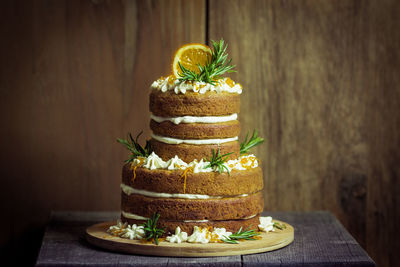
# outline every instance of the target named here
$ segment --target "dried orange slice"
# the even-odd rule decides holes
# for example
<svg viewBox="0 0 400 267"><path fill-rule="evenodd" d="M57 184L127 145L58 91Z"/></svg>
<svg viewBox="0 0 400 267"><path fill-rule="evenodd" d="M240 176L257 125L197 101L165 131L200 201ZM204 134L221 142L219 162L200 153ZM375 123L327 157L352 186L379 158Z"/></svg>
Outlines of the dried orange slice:
<svg viewBox="0 0 400 267"><path fill-rule="evenodd" d="M207 46L203 44L195 43L190 43L192 44L187 44L179 48L176 52L173 59L172 68L172 73L176 76L174 77L179 77L179 74L182 73L181 69L178 62L184 67L199 74L198 64L203 66L207 64L211 59L211 49Z"/></svg>

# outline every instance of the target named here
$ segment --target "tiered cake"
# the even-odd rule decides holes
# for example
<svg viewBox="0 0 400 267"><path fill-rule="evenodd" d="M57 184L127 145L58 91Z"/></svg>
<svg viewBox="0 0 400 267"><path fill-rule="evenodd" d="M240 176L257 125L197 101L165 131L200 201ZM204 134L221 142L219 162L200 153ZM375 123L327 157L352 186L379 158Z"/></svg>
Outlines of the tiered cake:
<svg viewBox="0 0 400 267"><path fill-rule="evenodd" d="M182 81L172 75L166 78L160 78L151 85L150 104L152 137L150 141L151 153L148 157L138 157L123 166L122 185L121 221L130 224L141 224L156 212L160 213L159 226L166 228L166 233L173 233L177 226L190 235L193 231L194 226L224 228L228 231L235 232L241 227L245 228L249 227L256 228L259 223L259 216L263 209L263 184L262 171L255 156L241 153L238 138L240 131L240 124L237 118L240 107L241 86L228 78L221 78L214 84L192 81ZM214 157L228 154L222 168L209 165L214 153Z"/></svg>

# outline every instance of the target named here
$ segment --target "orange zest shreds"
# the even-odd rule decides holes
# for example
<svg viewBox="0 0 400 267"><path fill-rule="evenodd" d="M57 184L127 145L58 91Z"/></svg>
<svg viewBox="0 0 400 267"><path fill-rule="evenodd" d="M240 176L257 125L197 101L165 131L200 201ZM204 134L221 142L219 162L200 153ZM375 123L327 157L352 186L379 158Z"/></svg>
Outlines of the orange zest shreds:
<svg viewBox="0 0 400 267"><path fill-rule="evenodd" d="M233 80L228 77L227 79L226 77L225 83L232 88L232 86L233 88L235 84Z"/></svg>
<svg viewBox="0 0 400 267"><path fill-rule="evenodd" d="M189 167L187 168L186 168L180 178L182 178L180 179L184 178L184 188L183 192L185 195L186 191L186 187L187 173L189 172L193 172L193 167Z"/></svg>
<svg viewBox="0 0 400 267"><path fill-rule="evenodd" d="M131 180L133 184L136 177L136 169L144 164L144 159L146 159L142 157L138 157L139 163L134 166L133 165L133 161L131 164L131 170L133 166L133 176Z"/></svg>
<svg viewBox="0 0 400 267"><path fill-rule="evenodd" d="M176 80L176 76L172 74L173 75L168 76L169 80L168 78L168 83L171 85L173 85L175 80Z"/></svg>
<svg viewBox="0 0 400 267"><path fill-rule="evenodd" d="M133 170L133 176L131 180L133 184L136 177L136 170L139 165L136 165Z"/></svg>
<svg viewBox="0 0 400 267"><path fill-rule="evenodd" d="M179 63L185 68L195 72L199 74L198 64L203 66L207 64L211 59L211 49L207 46L203 44L195 43L191 43L185 45L181 47L176 51L173 59L172 68L172 72L177 78L181 72L181 67L180 69Z"/></svg>
<svg viewBox="0 0 400 267"><path fill-rule="evenodd" d="M255 164L255 161L258 159L254 156L245 156L240 159L240 164L247 169L253 168ZM250 162L248 161L252 162L248 165L246 165Z"/></svg>
<svg viewBox="0 0 400 267"><path fill-rule="evenodd" d="M124 231L124 227L123 229L111 231L111 235L116 236L120 236L118 235Z"/></svg>

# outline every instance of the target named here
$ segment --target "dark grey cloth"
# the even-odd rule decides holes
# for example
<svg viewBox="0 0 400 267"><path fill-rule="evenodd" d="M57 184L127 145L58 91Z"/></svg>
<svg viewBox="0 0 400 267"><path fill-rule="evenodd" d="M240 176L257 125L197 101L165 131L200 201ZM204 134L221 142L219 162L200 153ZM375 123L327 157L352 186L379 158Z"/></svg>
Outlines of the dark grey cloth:
<svg viewBox="0 0 400 267"><path fill-rule="evenodd" d="M91 245L84 238L86 228L95 223L118 219L119 212L56 212L52 214L51 219L44 236L42 246L37 261L37 266L72 266L76 265L85 266L195 266L376 266L373 261L331 213L322 211L315 212L263 212L264 217L269 215L276 219L284 221L292 225L295 229L295 238L293 243L286 247L275 251L249 255L220 257L194 258L162 257L153 256L131 255L106 251Z"/></svg>

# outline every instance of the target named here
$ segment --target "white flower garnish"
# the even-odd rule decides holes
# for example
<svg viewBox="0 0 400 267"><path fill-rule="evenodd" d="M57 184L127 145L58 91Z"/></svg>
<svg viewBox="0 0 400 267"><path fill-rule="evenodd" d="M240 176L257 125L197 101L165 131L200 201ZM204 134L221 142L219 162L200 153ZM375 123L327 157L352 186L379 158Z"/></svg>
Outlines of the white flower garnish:
<svg viewBox="0 0 400 267"><path fill-rule="evenodd" d="M271 216L266 216L268 217L261 217L259 218L260 224L259 223L258 228L262 231L267 232L274 231L274 224Z"/></svg>
<svg viewBox="0 0 400 267"><path fill-rule="evenodd" d="M129 226L123 230L123 232L120 236L120 237L129 239L133 240L134 239L142 239L145 234L143 226L138 226L135 224L131 225L133 226Z"/></svg>
<svg viewBox="0 0 400 267"><path fill-rule="evenodd" d="M119 220L118 220L116 225L110 226L108 230L106 231L109 233L115 236L119 236L122 231L129 226L128 225L125 221L125 223L123 223Z"/></svg>
<svg viewBox="0 0 400 267"><path fill-rule="evenodd" d="M232 235L232 232L227 232L225 228L215 228L213 232L212 233L213 237L217 239L222 239L231 235Z"/></svg>
<svg viewBox="0 0 400 267"><path fill-rule="evenodd" d="M142 239L145 234L143 226L136 226L138 225L134 224L131 226L126 223L122 223L119 219L116 225L110 226L107 232L115 236L118 236L122 238L133 239Z"/></svg>
<svg viewBox="0 0 400 267"><path fill-rule="evenodd" d="M175 231L175 234L166 238L166 240L172 243L177 243L186 242L188 238L188 236L186 232L182 232L179 226L178 226Z"/></svg>
<svg viewBox="0 0 400 267"><path fill-rule="evenodd" d="M202 229L200 227L196 226L194 226L194 230L192 235L188 237L187 242L194 243L201 243L206 244L204 243L209 243L211 236L209 235L207 236L208 231L206 228Z"/></svg>

